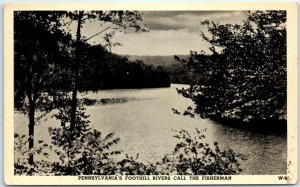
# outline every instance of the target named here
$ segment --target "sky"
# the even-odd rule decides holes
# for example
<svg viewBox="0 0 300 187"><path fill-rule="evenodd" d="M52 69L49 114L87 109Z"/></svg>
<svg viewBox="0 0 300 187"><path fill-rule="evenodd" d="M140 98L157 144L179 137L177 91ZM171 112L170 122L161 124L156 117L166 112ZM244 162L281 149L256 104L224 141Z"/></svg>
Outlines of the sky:
<svg viewBox="0 0 300 187"><path fill-rule="evenodd" d="M246 13L242 11L144 11L142 16L143 22L139 23L149 29L149 32L134 32L124 33L116 32L113 38L113 42L118 42L122 44L122 46L117 46L112 48L112 52L114 53L126 55L150 55L148 56L159 55L163 56L170 55L186 55L190 53L190 50L197 51L203 50L209 52L210 43L203 41L200 35L201 31L207 34L207 27L200 24L201 21L208 20L223 24L230 23L232 24L237 23L242 23L242 21L246 19ZM102 25L98 22L87 23L82 27L82 35L88 37L94 35L106 27ZM103 34L96 37L88 41L92 44L103 43ZM76 25L73 25L73 31Z"/></svg>

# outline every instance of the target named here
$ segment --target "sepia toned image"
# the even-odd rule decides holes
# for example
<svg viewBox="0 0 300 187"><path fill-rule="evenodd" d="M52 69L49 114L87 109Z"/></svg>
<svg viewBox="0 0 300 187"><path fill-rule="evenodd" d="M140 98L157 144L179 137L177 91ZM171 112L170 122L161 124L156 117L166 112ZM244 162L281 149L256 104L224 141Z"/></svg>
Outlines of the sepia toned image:
<svg viewBox="0 0 300 187"><path fill-rule="evenodd" d="M283 184L296 182L297 152L297 96L291 99L296 89L297 46L290 42L296 34L296 25L289 24L291 14L296 14L296 3L273 8L264 3L264 9L243 4L232 9L209 8L168 9L112 7L102 8L92 7L88 8L71 7L39 8L8 6L6 16L10 34L6 35L6 50L11 49L6 55L5 62L6 66L5 85L7 92L5 130L6 169L7 183L12 184L208 184ZM55 182L47 179L58 176L64 177Z"/></svg>

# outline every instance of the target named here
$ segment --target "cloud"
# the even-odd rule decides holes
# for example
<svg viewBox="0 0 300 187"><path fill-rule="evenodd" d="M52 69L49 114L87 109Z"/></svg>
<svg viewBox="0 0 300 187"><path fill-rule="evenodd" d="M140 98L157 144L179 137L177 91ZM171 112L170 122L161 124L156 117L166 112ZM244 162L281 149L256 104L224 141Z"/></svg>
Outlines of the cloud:
<svg viewBox="0 0 300 187"><path fill-rule="evenodd" d="M210 44L202 40L200 36L200 31L208 35L207 27L200 24L201 21L208 20L223 24L230 23L232 24L239 23L246 19L246 13L243 11L143 11L143 24L145 24L152 29L148 32L132 32L127 34L123 33L118 33L114 36L113 41L121 43L124 46L115 47L111 50L115 53L133 55L174 55L189 54L190 50L198 51L203 50L208 52L209 50ZM88 37L93 35L103 29L106 25L102 25L98 22L88 23L88 21L82 29L82 35ZM88 41L92 44L101 43L103 40L103 34ZM71 29L75 31L76 25L73 25ZM72 33L75 39L75 32Z"/></svg>
<svg viewBox="0 0 300 187"><path fill-rule="evenodd" d="M239 23L241 20L246 18L245 12L241 11L162 11L149 11L147 12L143 12L144 16L143 23L147 25L151 30L180 30L185 29L191 32L199 31L201 21L208 20L221 23Z"/></svg>
<svg viewBox="0 0 300 187"><path fill-rule="evenodd" d="M113 48L113 52L120 54L137 55L180 55L189 54L190 50L200 51L201 50L208 50L210 44L201 40L200 34L192 34L185 30L156 30L146 33L142 33L138 34L132 33L124 35L122 34L117 34L114 39L124 44L120 47Z"/></svg>

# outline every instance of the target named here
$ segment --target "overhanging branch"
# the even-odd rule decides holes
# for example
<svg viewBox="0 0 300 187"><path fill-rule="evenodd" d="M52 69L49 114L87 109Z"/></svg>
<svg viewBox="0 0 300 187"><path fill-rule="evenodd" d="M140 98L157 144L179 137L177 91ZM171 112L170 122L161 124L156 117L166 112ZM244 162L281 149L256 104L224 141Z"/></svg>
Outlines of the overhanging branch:
<svg viewBox="0 0 300 187"><path fill-rule="evenodd" d="M109 29L118 29L116 28L112 28L113 24L109 26L99 32L84 40L86 42L91 39L99 35L105 31Z"/></svg>

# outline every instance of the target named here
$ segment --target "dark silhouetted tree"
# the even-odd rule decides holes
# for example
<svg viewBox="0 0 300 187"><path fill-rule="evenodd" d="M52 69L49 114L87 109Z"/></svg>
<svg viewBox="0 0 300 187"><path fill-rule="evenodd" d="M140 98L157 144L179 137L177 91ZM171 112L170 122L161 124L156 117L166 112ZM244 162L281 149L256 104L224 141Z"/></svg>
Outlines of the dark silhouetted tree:
<svg viewBox="0 0 300 187"><path fill-rule="evenodd" d="M217 118L238 119L247 122L254 120L279 119L286 119L286 88L287 84L286 69L286 11L255 11L249 13L248 19L241 24L226 24L224 25L208 21L202 22L203 26L207 24L209 35L202 34L203 39L212 45L210 59L204 58L209 55L203 53L191 52L190 58L186 61L182 60L191 71L202 75L206 78L197 84L193 84L187 89L178 90L182 95L193 100L196 105L193 111L190 107L189 112L196 113L205 118Z"/></svg>
<svg viewBox="0 0 300 187"><path fill-rule="evenodd" d="M14 13L14 88L15 108L20 109L28 115L29 121L28 128L29 126L29 150L33 148L34 144L34 128L36 120L43 116L35 116L36 109L40 109L41 112L48 112L53 106L46 101L49 100L49 94L55 92L47 89L52 81L52 77L57 71L60 61L64 61L62 54L63 48L59 45L69 39L57 28L60 26L59 19L63 12L19 11ZM29 159L29 163L33 164L33 155L31 154ZM48 90L48 94L44 94L41 92L46 92Z"/></svg>
<svg viewBox="0 0 300 187"><path fill-rule="evenodd" d="M119 31L129 32L132 28L136 31L145 30L138 24L142 19L141 14L136 11L76 11L72 12L68 12L67 17L72 21L76 21L77 25L75 47L75 58L73 68L73 77L74 81L73 82L72 93L71 112L71 116L70 127L73 132L76 127L76 111L78 99L77 98L78 86L80 75L80 65L82 60L81 47L84 43L106 31L112 30ZM81 29L87 21L95 21L99 22L99 27L102 28L99 32L89 37L83 38L82 36ZM101 27L101 23L102 24L107 26L105 28ZM110 39L109 35L106 39Z"/></svg>

